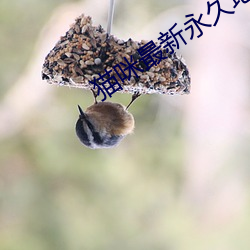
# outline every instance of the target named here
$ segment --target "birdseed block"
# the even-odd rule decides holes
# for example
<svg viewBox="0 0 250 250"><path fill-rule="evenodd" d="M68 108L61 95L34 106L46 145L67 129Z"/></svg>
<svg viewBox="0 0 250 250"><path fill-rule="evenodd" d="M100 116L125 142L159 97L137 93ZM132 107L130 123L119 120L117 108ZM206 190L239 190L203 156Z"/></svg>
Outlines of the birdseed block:
<svg viewBox="0 0 250 250"><path fill-rule="evenodd" d="M151 56L146 57L137 52L148 46L149 42L142 40L140 43L131 39L124 41L106 33L106 31L100 26L97 27L92 25L91 17L83 15L81 15L70 28L64 37L63 35L46 57L42 70L42 79L51 84L87 89L93 89L95 80L99 88L107 91L107 84L120 86L116 90L121 93L128 93L151 94L155 93L164 94L188 94L190 90L190 78L188 69L183 59L175 53L171 54L167 53L165 49L156 44L159 48L155 58ZM146 60L157 60L157 54L162 56L158 58L158 63L153 63L152 67L149 68Z"/></svg>

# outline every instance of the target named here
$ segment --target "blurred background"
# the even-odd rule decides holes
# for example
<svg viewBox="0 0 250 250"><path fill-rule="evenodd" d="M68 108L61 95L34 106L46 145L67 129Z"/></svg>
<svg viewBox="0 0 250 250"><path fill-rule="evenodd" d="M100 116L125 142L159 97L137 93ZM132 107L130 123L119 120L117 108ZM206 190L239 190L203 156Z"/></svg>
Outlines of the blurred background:
<svg viewBox="0 0 250 250"><path fill-rule="evenodd" d="M189 40L190 31L185 32L187 45L181 44L177 53L183 55L190 71L192 82L191 94L186 96L171 96L149 95L139 98L130 110L136 121L135 133L129 136L115 149L91 150L82 146L75 135L74 126L78 117L77 104L85 108L93 103L92 93L83 90L49 85L41 80L41 70L44 58L78 15L84 13L91 16L95 25L101 24L106 29L109 0L72 1L68 0L1 0L0 5L0 199L0 250L108 250L113 249L128 250L223 250L250 250L250 95L249 84L250 48L249 44L250 24L250 3L240 3L235 10L233 0L220 0L221 7L229 11L236 10L234 15L222 13L216 27L209 28L201 26L204 34L198 39L199 32L195 29L194 40ZM185 15L193 14L196 19L203 13L202 22L214 24L218 12L216 5L211 8L211 15L207 15L207 1L163 0L117 0L112 34L122 39L151 40L157 41L160 32L166 32L175 23L184 30ZM127 104L132 96L124 94L115 94L111 101Z"/></svg>

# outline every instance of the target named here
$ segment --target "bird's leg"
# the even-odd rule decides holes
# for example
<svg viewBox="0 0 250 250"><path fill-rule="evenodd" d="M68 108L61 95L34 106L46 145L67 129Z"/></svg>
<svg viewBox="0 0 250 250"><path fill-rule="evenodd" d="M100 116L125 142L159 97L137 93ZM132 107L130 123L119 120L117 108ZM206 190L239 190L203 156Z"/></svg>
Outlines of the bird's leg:
<svg viewBox="0 0 250 250"><path fill-rule="evenodd" d="M129 104L127 105L126 110L128 110L128 109L135 100L140 96L142 95L137 91L138 92L135 92L132 96L132 98Z"/></svg>
<svg viewBox="0 0 250 250"><path fill-rule="evenodd" d="M94 104L97 104L98 103L96 98L97 98L98 95L97 94L92 88L91 90L94 97L94 102L95 100Z"/></svg>

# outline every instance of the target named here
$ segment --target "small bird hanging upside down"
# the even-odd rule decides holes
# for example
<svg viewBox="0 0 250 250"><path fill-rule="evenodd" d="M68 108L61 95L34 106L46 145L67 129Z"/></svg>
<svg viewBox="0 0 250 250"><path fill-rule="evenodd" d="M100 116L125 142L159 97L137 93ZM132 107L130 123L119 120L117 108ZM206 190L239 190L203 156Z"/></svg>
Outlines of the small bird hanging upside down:
<svg viewBox="0 0 250 250"><path fill-rule="evenodd" d="M126 107L118 103L106 102L97 102L96 95L94 91L92 91L95 99L95 103L86 109L85 113L78 104L78 107L80 114L76 124L76 133L81 142L87 147L92 149L105 148L110 148L118 145L123 138L127 135L132 133L134 128L134 119L131 113L129 113L127 109L140 95L139 93L135 93L132 97L132 99L128 106Z"/></svg>

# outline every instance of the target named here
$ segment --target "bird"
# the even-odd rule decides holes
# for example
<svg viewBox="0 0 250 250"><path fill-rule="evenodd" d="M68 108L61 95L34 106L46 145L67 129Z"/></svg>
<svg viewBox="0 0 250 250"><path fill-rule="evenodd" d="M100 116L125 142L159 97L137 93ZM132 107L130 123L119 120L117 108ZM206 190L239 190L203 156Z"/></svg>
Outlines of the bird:
<svg viewBox="0 0 250 250"><path fill-rule="evenodd" d="M117 146L127 135L132 133L134 129L135 125L134 117L128 110L129 106L141 95L137 92L133 94L131 102L126 107L121 104L117 103L109 102L97 102L96 97L97 97L96 93L92 90L95 100L94 104L87 108L84 112L78 104L79 116L75 126L76 134L83 145L91 149L110 148Z"/></svg>

